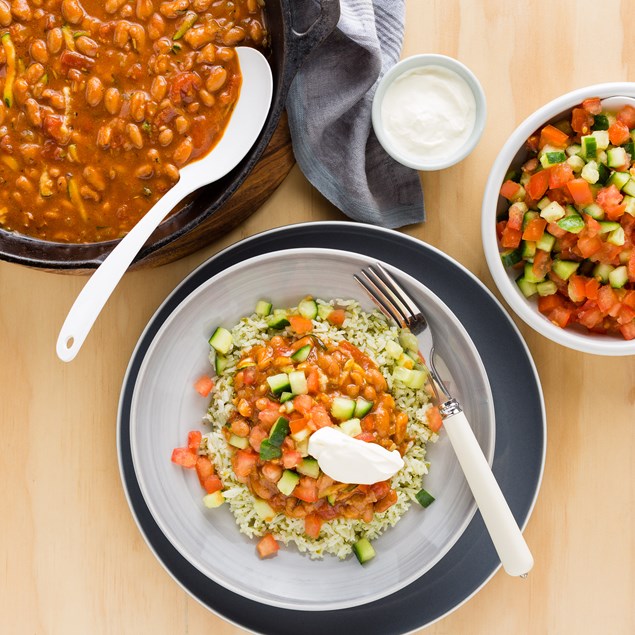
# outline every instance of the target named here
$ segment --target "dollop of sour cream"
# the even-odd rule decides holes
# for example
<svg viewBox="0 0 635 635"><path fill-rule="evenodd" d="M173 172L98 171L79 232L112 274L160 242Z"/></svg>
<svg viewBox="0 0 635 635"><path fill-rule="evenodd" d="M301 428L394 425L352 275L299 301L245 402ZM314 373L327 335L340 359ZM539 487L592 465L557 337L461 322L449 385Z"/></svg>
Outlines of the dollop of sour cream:
<svg viewBox="0 0 635 635"><path fill-rule="evenodd" d="M308 453L316 459L321 470L330 477L342 483L371 484L387 480L393 476L404 466L404 462L399 452L395 450L391 452L376 443L370 443L353 438L333 427L323 427L314 432L309 438Z"/></svg>
<svg viewBox="0 0 635 635"><path fill-rule="evenodd" d="M431 65L405 72L394 80L386 90L381 107L381 120L386 135L401 154L414 160L427 159L436 161L453 155L467 142L475 126L476 114L476 103L473 93L466 81L454 71L440 66Z"/></svg>

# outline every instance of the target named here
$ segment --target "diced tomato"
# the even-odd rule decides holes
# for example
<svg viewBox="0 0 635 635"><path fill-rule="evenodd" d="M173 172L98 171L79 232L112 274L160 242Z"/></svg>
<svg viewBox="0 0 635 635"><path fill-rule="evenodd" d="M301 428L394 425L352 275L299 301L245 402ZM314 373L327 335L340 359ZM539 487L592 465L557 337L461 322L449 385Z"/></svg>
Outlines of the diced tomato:
<svg viewBox="0 0 635 635"><path fill-rule="evenodd" d="M300 335L313 331L313 324L311 320L307 318L300 316L289 316L288 319L290 323L291 329L296 333Z"/></svg>
<svg viewBox="0 0 635 635"><path fill-rule="evenodd" d="M635 108L630 105L625 105L617 114L617 120L623 123L630 129L635 128Z"/></svg>
<svg viewBox="0 0 635 635"><path fill-rule="evenodd" d="M252 452L243 450L238 450L232 459L232 464L234 472L236 476L244 478L248 476L257 463L258 455Z"/></svg>
<svg viewBox="0 0 635 635"><path fill-rule="evenodd" d="M305 502L312 503L318 501L318 490L317 485L297 485L293 491L293 495L299 499Z"/></svg>
<svg viewBox="0 0 635 635"><path fill-rule="evenodd" d="M503 231L500 243L503 248L508 249L513 249L517 248L520 244L521 239L522 235L522 230L510 228L508 224Z"/></svg>
<svg viewBox="0 0 635 635"><path fill-rule="evenodd" d="M585 225L586 235L590 237L596 236L599 232L601 227L598 221L593 218L587 214L583 214L584 222L585 220Z"/></svg>
<svg viewBox="0 0 635 635"><path fill-rule="evenodd" d="M588 112L594 115L600 114L602 112L602 108L601 101L599 97L590 98L586 99L582 102L582 108Z"/></svg>
<svg viewBox="0 0 635 635"><path fill-rule="evenodd" d="M374 442L375 440L375 435L371 432L363 432L358 435L353 438L355 438L359 440L361 440L365 442Z"/></svg>
<svg viewBox="0 0 635 635"><path fill-rule="evenodd" d="M197 392L203 397L207 397L210 393L214 386L214 382L208 375L203 375L195 382L194 387Z"/></svg>
<svg viewBox="0 0 635 635"><path fill-rule="evenodd" d="M315 394L319 392L320 388L319 374L317 369L314 368L309 371L307 375L307 389L310 394Z"/></svg>
<svg viewBox="0 0 635 635"><path fill-rule="evenodd" d="M594 202L592 191L587 181L581 178L573 179L566 184L566 186L570 193L575 203L575 204L586 207Z"/></svg>
<svg viewBox="0 0 635 635"><path fill-rule="evenodd" d="M546 169L535 173L531 176L526 188L528 195L533 199L537 201L543 197L549 185L549 178L550 170Z"/></svg>
<svg viewBox="0 0 635 635"><path fill-rule="evenodd" d="M280 415L278 409L266 409L258 412L258 417L259 421L266 425L271 425L277 420Z"/></svg>
<svg viewBox="0 0 635 635"><path fill-rule="evenodd" d="M546 194L550 201L555 201L564 206L568 204L573 202L573 201L569 192L564 186L559 188L553 189L548 190Z"/></svg>
<svg viewBox="0 0 635 635"><path fill-rule="evenodd" d="M572 167L567 163L561 163L556 165L555 165L550 169L549 188L553 190L561 188L574 178Z"/></svg>
<svg viewBox="0 0 635 635"><path fill-rule="evenodd" d="M587 308L583 307L581 311L578 312L577 319L578 322L590 330L594 329L603 322L604 316L597 306L590 306Z"/></svg>
<svg viewBox="0 0 635 635"><path fill-rule="evenodd" d="M373 484L369 487L374 494L377 500L379 500L383 498L390 492L391 488L389 481L382 481Z"/></svg>
<svg viewBox="0 0 635 635"><path fill-rule="evenodd" d="M596 202L608 215L617 207L622 203L623 196L616 186L612 184L612 185L600 189L597 193L596 198Z"/></svg>
<svg viewBox="0 0 635 635"><path fill-rule="evenodd" d="M213 474L205 479L202 484L203 488L205 489L206 493L210 494L222 489L222 483L220 479L217 475Z"/></svg>
<svg viewBox="0 0 635 635"><path fill-rule="evenodd" d="M290 450L288 451L284 451L282 457L283 465L285 469L290 469L294 468L299 464L302 459L302 454L298 451Z"/></svg>
<svg viewBox="0 0 635 635"><path fill-rule="evenodd" d="M313 398L306 394L295 396L293 401L294 409L300 413L304 415L308 414L315 403Z"/></svg>
<svg viewBox="0 0 635 635"><path fill-rule="evenodd" d="M196 469L197 475L202 486L208 477L214 474L214 468L212 462L206 457L202 456L198 456L196 460Z"/></svg>
<svg viewBox="0 0 635 635"><path fill-rule="evenodd" d="M619 265L619 256L624 247L619 246L606 242L602 242L602 246L600 250L590 257L590 259L596 262L600 262L614 265L615 266Z"/></svg>
<svg viewBox="0 0 635 635"><path fill-rule="evenodd" d="M328 322L335 326L342 326L345 320L345 311L342 309L334 309L328 314L327 319Z"/></svg>
<svg viewBox="0 0 635 635"><path fill-rule="evenodd" d="M541 313L545 314L549 313L556 308L564 306L564 298L558 294L553 294L546 296L540 296L538 299L538 308Z"/></svg>
<svg viewBox="0 0 635 635"><path fill-rule="evenodd" d="M511 180L507 180L502 184L500 191L501 196L509 200L513 200L520 191L521 185Z"/></svg>
<svg viewBox="0 0 635 635"><path fill-rule="evenodd" d="M194 451L198 451L201 443L202 437L202 433L197 430L188 432L188 437L187 444L188 448Z"/></svg>
<svg viewBox="0 0 635 635"><path fill-rule="evenodd" d="M190 469L195 467L197 459L197 454L185 446L185 448L181 447L182 448L175 448L172 453L171 457L171 461L185 468Z"/></svg>
<svg viewBox="0 0 635 635"><path fill-rule="evenodd" d="M618 146L623 144L627 142L630 138L629 129L627 125L621 121L617 120L608 128L609 139L612 144Z"/></svg>
<svg viewBox="0 0 635 635"><path fill-rule="evenodd" d="M586 283L587 279L585 277L574 274L570 276L568 283L568 295L571 300L577 303L583 302L586 298Z"/></svg>
<svg viewBox="0 0 635 635"><path fill-rule="evenodd" d="M561 328L565 328L570 321L572 316L572 309L565 307L557 307L551 311L548 316L551 321Z"/></svg>
<svg viewBox="0 0 635 635"><path fill-rule="evenodd" d="M577 246L583 258L588 258L599 251L602 247L602 240L597 236L589 237L585 236L581 236L578 240Z"/></svg>
<svg viewBox="0 0 635 635"><path fill-rule="evenodd" d="M310 415L311 419L315 425L319 428L325 427L333 425L330 417L328 413L324 407L320 404L316 404L311 408Z"/></svg>
<svg viewBox="0 0 635 635"><path fill-rule="evenodd" d="M631 340L635 339L635 321L625 325L620 325L619 330L626 341L627 340Z"/></svg>
<svg viewBox="0 0 635 635"><path fill-rule="evenodd" d="M306 535L312 538L317 539L319 535L323 521L317 514L308 514L305 518L305 531Z"/></svg>
<svg viewBox="0 0 635 635"><path fill-rule="evenodd" d="M585 287L585 293L586 297L590 300L597 300L599 288L600 288L600 283L596 278L591 278L586 280Z"/></svg>
<svg viewBox="0 0 635 635"><path fill-rule="evenodd" d="M290 430L291 434L296 434L307 427L307 419L303 418L292 419L289 423Z"/></svg>
<svg viewBox="0 0 635 635"><path fill-rule="evenodd" d="M523 206L517 204L513 204L508 211L508 219L507 228L515 230L521 230L523 223L525 211Z"/></svg>
<svg viewBox="0 0 635 635"><path fill-rule="evenodd" d="M625 305L635 309L635 290L631 290L633 291L628 291L622 299L622 303Z"/></svg>
<svg viewBox="0 0 635 635"><path fill-rule="evenodd" d="M598 292L598 296L597 303L599 308L603 313L607 313L618 303L618 299L613 289L608 285L602 285Z"/></svg>
<svg viewBox="0 0 635 635"><path fill-rule="evenodd" d="M432 406L427 409L426 414L426 424L429 429L433 432L438 432L442 426L443 420L439 411L436 406Z"/></svg>
<svg viewBox="0 0 635 635"><path fill-rule="evenodd" d="M539 141L540 139L539 134L535 133L528 138L526 142L526 147L530 152L535 153L539 150Z"/></svg>
<svg viewBox="0 0 635 635"><path fill-rule="evenodd" d="M560 238L564 237L567 233L567 231L563 229L558 225L554 222L555 223L549 223L547 227L548 232L555 237Z"/></svg>
<svg viewBox="0 0 635 635"><path fill-rule="evenodd" d="M547 221L542 218L538 217L529 221L522 234L522 239L529 241L538 241L543 235L545 229L547 225Z"/></svg>
<svg viewBox="0 0 635 635"><path fill-rule="evenodd" d="M253 385L255 380L256 372L256 366L246 367L242 372L243 374L243 383L246 385Z"/></svg>
<svg viewBox="0 0 635 635"><path fill-rule="evenodd" d="M545 276L550 271L552 262L549 252L542 250L538 249L535 254L534 259L532 266L532 271L536 276L541 278Z"/></svg>
<svg viewBox="0 0 635 635"><path fill-rule="evenodd" d="M500 242L502 235L503 231L507 224L507 221L503 220L496 223L496 228L497 240Z"/></svg>
<svg viewBox="0 0 635 635"><path fill-rule="evenodd" d="M585 135L589 134L594 123L594 116L583 108L574 108L572 112L572 118L571 125L574 131L581 135Z"/></svg>
<svg viewBox="0 0 635 635"><path fill-rule="evenodd" d="M567 134L554 126L549 124L542 129L540 135L540 147L543 147L548 144L556 147L565 148L569 142L569 138Z"/></svg>
<svg viewBox="0 0 635 635"><path fill-rule="evenodd" d="M260 559L276 555L280 547L278 543L275 539L271 533L267 533L257 544L256 548Z"/></svg>
<svg viewBox="0 0 635 635"><path fill-rule="evenodd" d="M624 304L622 302L619 311L617 315L617 322L622 325L630 324L635 318L635 310Z"/></svg>

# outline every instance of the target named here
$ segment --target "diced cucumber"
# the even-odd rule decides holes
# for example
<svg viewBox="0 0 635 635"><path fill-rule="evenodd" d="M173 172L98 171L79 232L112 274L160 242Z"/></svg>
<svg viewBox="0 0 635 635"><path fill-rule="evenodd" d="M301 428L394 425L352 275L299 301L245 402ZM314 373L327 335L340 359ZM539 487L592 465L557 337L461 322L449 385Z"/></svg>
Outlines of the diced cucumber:
<svg viewBox="0 0 635 635"><path fill-rule="evenodd" d="M622 146L630 157L632 161L633 160L635 153L635 144L631 138L627 143L623 144Z"/></svg>
<svg viewBox="0 0 635 635"><path fill-rule="evenodd" d="M371 410L373 406L373 402L365 399L361 397L357 397L354 410L353 417L362 419Z"/></svg>
<svg viewBox="0 0 635 635"><path fill-rule="evenodd" d="M271 522L276 515L276 513L266 501L260 498L255 497L253 506L256 513L261 519L267 522Z"/></svg>
<svg viewBox="0 0 635 635"><path fill-rule="evenodd" d="M221 376L227 366L228 362L226 357L217 353L215 356L214 363L216 375Z"/></svg>
<svg viewBox="0 0 635 635"><path fill-rule="evenodd" d="M546 231L545 231L540 239L536 243L536 248L550 253L554 247L555 241L555 237Z"/></svg>
<svg viewBox="0 0 635 635"><path fill-rule="evenodd" d="M527 172L522 172L520 179L520 185L526 188L531 178L531 174Z"/></svg>
<svg viewBox="0 0 635 635"><path fill-rule="evenodd" d="M565 162L567 158L566 154L560 150L554 151L548 151L543 153L540 158L540 162L543 168L547 168L557 164Z"/></svg>
<svg viewBox="0 0 635 635"><path fill-rule="evenodd" d="M629 178L625 185L621 188L623 193L632 197L635 197L635 181L633 178Z"/></svg>
<svg viewBox="0 0 635 635"><path fill-rule="evenodd" d="M557 286L554 282L550 280L546 280L546 281L536 284L536 289L537 293L541 296L546 296L555 294L557 291Z"/></svg>
<svg viewBox="0 0 635 635"><path fill-rule="evenodd" d="M575 213L564 217L557 221L558 226L563 229L569 232L577 234L585 227L584 221L579 214Z"/></svg>
<svg viewBox="0 0 635 635"><path fill-rule="evenodd" d="M592 205L587 206L584 210L584 212L596 220L602 220L604 217L604 210L600 206L595 203L590 204Z"/></svg>
<svg viewBox="0 0 635 635"><path fill-rule="evenodd" d="M223 504L225 500L224 496L220 490L219 490L209 494L205 495L203 498L203 503L206 508L215 508L219 507Z"/></svg>
<svg viewBox="0 0 635 635"><path fill-rule="evenodd" d="M599 173L598 165L595 160L591 160L582 168L580 176L590 184L594 184L598 181L600 176Z"/></svg>
<svg viewBox="0 0 635 635"><path fill-rule="evenodd" d="M631 180L628 172L617 172L613 172L607 182L607 186L614 185L620 190Z"/></svg>
<svg viewBox="0 0 635 635"><path fill-rule="evenodd" d="M362 433L362 431L360 419L353 418L348 420L341 423L339 427L343 432L349 436L354 437Z"/></svg>
<svg viewBox="0 0 635 635"><path fill-rule="evenodd" d="M607 166L613 168L617 168L623 166L627 162L626 151L621 147L614 147L607 150Z"/></svg>
<svg viewBox="0 0 635 635"><path fill-rule="evenodd" d="M516 264L522 260L522 255L520 249L509 249L504 251L500 254L501 260L505 267L510 267Z"/></svg>
<svg viewBox="0 0 635 635"><path fill-rule="evenodd" d="M289 372L289 381L291 392L295 395L308 394L308 389L306 377L304 372L304 370Z"/></svg>
<svg viewBox="0 0 635 635"><path fill-rule="evenodd" d="M294 396L293 392L285 391L280 394L279 400L281 404L283 404L290 401Z"/></svg>
<svg viewBox="0 0 635 635"><path fill-rule="evenodd" d="M419 345L416 336L410 331L404 328L399 335L399 341L401 345L405 350L409 350L414 352L418 352Z"/></svg>
<svg viewBox="0 0 635 635"><path fill-rule="evenodd" d="M394 358L392 359L397 359L403 354L404 350L398 343L392 340L388 340L386 343L385 349L388 356Z"/></svg>
<svg viewBox="0 0 635 635"><path fill-rule="evenodd" d="M599 224L599 233L601 234L608 233L619 228L620 224L614 221L600 221Z"/></svg>
<svg viewBox="0 0 635 635"><path fill-rule="evenodd" d="M333 310L333 306L329 304L319 304L317 308L318 314L317 312L318 317L322 320L326 320L330 314Z"/></svg>
<svg viewBox="0 0 635 635"><path fill-rule="evenodd" d="M402 353L397 360L397 365L410 369L414 368L414 360L410 355L406 353Z"/></svg>
<svg viewBox="0 0 635 635"><path fill-rule="evenodd" d="M532 210L528 210L524 213L522 225L522 229L525 229L530 222L535 219L539 216L538 212Z"/></svg>
<svg viewBox="0 0 635 635"><path fill-rule="evenodd" d="M537 293L537 284L533 282L530 282L521 276L515 281L523 295L528 298L531 297Z"/></svg>
<svg viewBox="0 0 635 635"><path fill-rule="evenodd" d="M290 496L300 480L300 476L296 472L289 470L285 470L276 485L280 492L286 496Z"/></svg>
<svg viewBox="0 0 635 635"><path fill-rule="evenodd" d="M577 173L582 171L586 165L585 160L579 156L575 155L569 157L566 162L571 167L573 171Z"/></svg>
<svg viewBox="0 0 635 635"><path fill-rule="evenodd" d="M561 218L565 216L565 211L563 207L556 201L552 201L548 206L541 210L540 216L549 222L555 222Z"/></svg>
<svg viewBox="0 0 635 635"><path fill-rule="evenodd" d="M271 389L272 393L276 395L286 391L291 392L290 387L289 376L285 373L280 373L275 375L267 377L267 382Z"/></svg>
<svg viewBox="0 0 635 635"><path fill-rule="evenodd" d="M625 241L625 232L623 227L619 226L619 227L610 232L607 238L607 242L615 245L620 246L624 245Z"/></svg>
<svg viewBox="0 0 635 635"><path fill-rule="evenodd" d="M625 250L620 252L619 256L618 256L620 264L628 264L629 261L632 254L632 250Z"/></svg>
<svg viewBox="0 0 635 635"><path fill-rule="evenodd" d="M426 508L436 499L428 492L423 488L415 494L416 501L423 507Z"/></svg>
<svg viewBox="0 0 635 635"><path fill-rule="evenodd" d="M579 262L561 260L555 259L552 264L552 271L563 280L567 280L578 268L580 264Z"/></svg>
<svg viewBox="0 0 635 635"><path fill-rule="evenodd" d="M272 304L264 300L259 300L256 305L255 309L255 313L260 316L263 317L270 315L272 308Z"/></svg>
<svg viewBox="0 0 635 635"><path fill-rule="evenodd" d="M249 441L247 437L240 437L234 434L232 434L229 439L228 443L234 447L241 449L246 449L249 445Z"/></svg>
<svg viewBox="0 0 635 635"><path fill-rule="evenodd" d="M615 269L612 265L605 263L597 263L594 268L592 273L593 277L604 283L607 283L609 279L609 274Z"/></svg>
<svg viewBox="0 0 635 635"><path fill-rule="evenodd" d="M284 441L285 437L290 433L289 420L284 417L279 417L274 423L270 431L268 442L273 446L280 447Z"/></svg>
<svg viewBox="0 0 635 635"><path fill-rule="evenodd" d="M318 307L316 302L311 298L307 297L301 301L298 305L298 311L302 317L309 319L315 319L318 314Z"/></svg>
<svg viewBox="0 0 635 635"><path fill-rule="evenodd" d="M296 449L301 455L304 458L308 457L309 453L308 452L308 445L309 441L308 438L306 438L300 441L296 441ZM304 429L308 431L308 428Z"/></svg>
<svg viewBox="0 0 635 635"><path fill-rule="evenodd" d="M215 330L209 340L209 344L220 354L225 355L231 350L233 342L232 334L226 329L222 327L215 328Z"/></svg>
<svg viewBox="0 0 635 635"><path fill-rule="evenodd" d="M354 553L360 563L363 564L376 556L376 553L370 542L365 538L361 538L354 543L353 548Z"/></svg>
<svg viewBox="0 0 635 635"><path fill-rule="evenodd" d="M551 200L546 196L543 197L543 198L538 201L537 206L539 210L543 210L546 207L551 203Z"/></svg>
<svg viewBox="0 0 635 635"><path fill-rule="evenodd" d="M538 276L534 273L533 269L533 265L530 263L526 263L524 267L524 274L523 276L526 281L534 283L538 283L544 281L544 275Z"/></svg>
<svg viewBox="0 0 635 635"><path fill-rule="evenodd" d="M308 457L301 460L296 469L300 474L314 478L318 478L320 471L319 465L317 460L310 457Z"/></svg>
<svg viewBox="0 0 635 635"><path fill-rule="evenodd" d="M398 381L411 388L417 390L424 386L427 375L426 371L404 368L406 367L396 367L393 372L393 378Z"/></svg>
<svg viewBox="0 0 635 635"><path fill-rule="evenodd" d="M581 156L588 161L588 160L595 159L597 155L597 151L598 147L597 140L593 135L586 135L581 137Z"/></svg>
<svg viewBox="0 0 635 635"><path fill-rule="evenodd" d="M273 329L279 330L289 325L289 322L287 318L287 313L283 310L275 310L271 315L267 316L266 321L268 326Z"/></svg>
<svg viewBox="0 0 635 635"><path fill-rule="evenodd" d="M397 366L393 371L393 379L399 381L404 384L408 381L410 370L404 367Z"/></svg>
<svg viewBox="0 0 635 635"><path fill-rule="evenodd" d="M530 261L534 258L536 251L536 242L532 241L524 241L523 239L521 246L521 253L524 260Z"/></svg>
<svg viewBox="0 0 635 635"><path fill-rule="evenodd" d="M597 130L592 132L592 136L595 138L597 146L597 150L601 151L606 150L609 146L610 141L608 131Z"/></svg>
<svg viewBox="0 0 635 635"><path fill-rule="evenodd" d="M282 453L280 448L272 444L269 439L264 439L261 443L259 453L260 459L267 461L281 457Z"/></svg>
<svg viewBox="0 0 635 635"><path fill-rule="evenodd" d="M620 265L608 274L608 279L611 287L616 288L620 288L624 286L628 281L628 271L626 265Z"/></svg>
<svg viewBox="0 0 635 635"><path fill-rule="evenodd" d="M624 196L623 202L625 205L625 212L632 216L635 216L635 197L628 194Z"/></svg>
<svg viewBox="0 0 635 635"><path fill-rule="evenodd" d="M304 442L310 436L311 432L310 428L307 426L290 435L296 443L296 447L300 443ZM299 450L299 446L297 449Z"/></svg>
<svg viewBox="0 0 635 635"><path fill-rule="evenodd" d="M292 355L291 354L291 359L296 362L304 362L307 358L313 346L307 344L299 349Z"/></svg>
<svg viewBox="0 0 635 635"><path fill-rule="evenodd" d="M352 418L355 411L356 402L349 398L345 397L334 397L331 407L331 413L337 420L344 421Z"/></svg>
<svg viewBox="0 0 635 635"><path fill-rule="evenodd" d="M597 167L599 175L598 183L604 186L610 177L611 172L609 168L605 165L606 161L606 157L599 157L599 158L604 158L604 161L598 160L598 167Z"/></svg>
<svg viewBox="0 0 635 635"><path fill-rule="evenodd" d="M609 126L609 122L607 116L603 114L599 114L594 116L594 123L592 127L592 131L597 131L608 130Z"/></svg>

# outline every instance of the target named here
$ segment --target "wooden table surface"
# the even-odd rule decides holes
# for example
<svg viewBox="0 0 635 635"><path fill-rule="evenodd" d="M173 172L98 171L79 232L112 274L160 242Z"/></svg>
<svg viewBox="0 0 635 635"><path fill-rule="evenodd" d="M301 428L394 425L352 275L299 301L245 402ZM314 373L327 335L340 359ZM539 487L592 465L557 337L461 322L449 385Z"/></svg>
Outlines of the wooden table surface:
<svg viewBox="0 0 635 635"><path fill-rule="evenodd" d="M194 255L161 268L130 273L116 290L75 362L64 365L54 354L58 329L85 280L0 263L0 632L9 635L35 634L138 633L189 635L244 633L193 601L166 573L145 544L128 508L119 478L115 440L118 397L126 365L144 325L167 294L190 270L225 246L262 230L297 222L344 218L309 185L296 166L270 200L238 229ZM537 562L528 580L511 578L501 571L468 603L424 632L430 635L591 634L635 634L635 358L603 358L565 350L516 321L536 361L544 390L548 420L548 449L542 489L525 534ZM489 116L485 133L475 153L456 167L423 176L428 221L404 231L445 251L494 289L482 251L479 228L481 199L489 167L501 145L516 125L537 107L566 91L599 82L632 79L635 73L635 3L535 0L528 4L504 1L408 0L404 55L433 51L450 55L466 63L481 80L488 99Z"/></svg>

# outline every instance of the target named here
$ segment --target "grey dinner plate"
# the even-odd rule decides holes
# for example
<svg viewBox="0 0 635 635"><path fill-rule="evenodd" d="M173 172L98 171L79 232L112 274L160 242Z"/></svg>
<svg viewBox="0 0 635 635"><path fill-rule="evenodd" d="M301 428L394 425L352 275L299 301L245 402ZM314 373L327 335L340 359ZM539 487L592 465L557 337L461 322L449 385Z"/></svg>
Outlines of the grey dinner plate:
<svg viewBox="0 0 635 635"><path fill-rule="evenodd" d="M269 635L308 635L364 633L368 635L402 634L424 627L448 614L477 592L501 566L478 512L458 541L441 561L410 585L387 597L358 607L331 611L309 612L272 607L245 598L211 581L182 557L162 533L149 512L141 493L133 467L130 445L130 410L132 393L142 360L156 332L180 302L207 279L237 262L267 252L298 247L320 247L353 251L386 261L416 278L444 301L464 325L477 348L487 372L493 396L496 416L496 435L493 471L517 521L524 527L533 508L540 484L544 465L546 438L544 403L536 369L523 339L502 306L480 281L459 264L429 245L400 233L363 224L343 222L321 222L295 225L266 232L237 243L202 264L173 291L149 322L132 355L121 393L118 426L118 445L121 475L131 509L148 544L166 570L189 594L218 615L248 630Z"/></svg>

